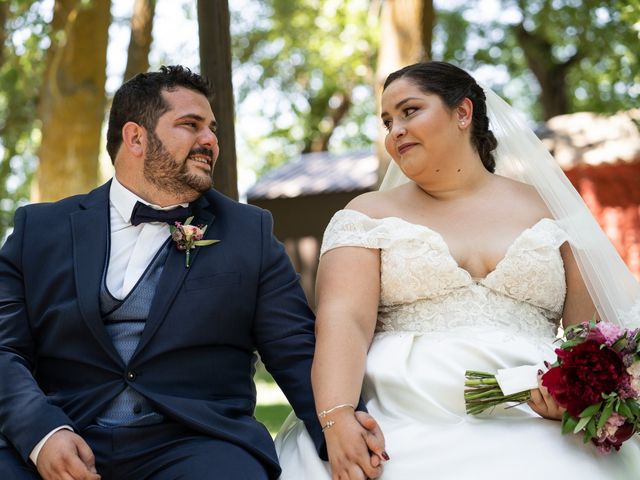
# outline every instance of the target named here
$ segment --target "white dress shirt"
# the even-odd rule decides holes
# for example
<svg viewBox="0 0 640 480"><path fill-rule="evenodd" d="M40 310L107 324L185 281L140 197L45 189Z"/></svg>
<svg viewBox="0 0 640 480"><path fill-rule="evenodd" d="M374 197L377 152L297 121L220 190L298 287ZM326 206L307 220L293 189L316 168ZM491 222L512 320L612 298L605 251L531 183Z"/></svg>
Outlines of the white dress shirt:
<svg viewBox="0 0 640 480"><path fill-rule="evenodd" d="M148 205L159 210L169 210L179 206L186 206L186 204L162 207L148 203L124 187L114 176L110 191L110 255L106 278L107 289L116 299L123 299L135 285L155 256L157 252L170 235L169 224L162 222L150 222L133 226L130 221L133 209L137 201Z"/></svg>
<svg viewBox="0 0 640 480"><path fill-rule="evenodd" d="M130 221L133 209L137 201L148 205L159 210L168 210L181 206L185 206L189 204L182 204L163 207L149 203L136 195L123 186L114 175L111 185L109 194L110 202L110 253L106 276L106 284L109 291L116 299L124 299L136 284L151 262L160 248L170 235L169 224L162 222L155 222L143 223L136 226L132 225ZM56 428L47 434L34 448L29 457L36 466L38 456L45 443L53 434L62 429L72 430L71 426L65 425Z"/></svg>

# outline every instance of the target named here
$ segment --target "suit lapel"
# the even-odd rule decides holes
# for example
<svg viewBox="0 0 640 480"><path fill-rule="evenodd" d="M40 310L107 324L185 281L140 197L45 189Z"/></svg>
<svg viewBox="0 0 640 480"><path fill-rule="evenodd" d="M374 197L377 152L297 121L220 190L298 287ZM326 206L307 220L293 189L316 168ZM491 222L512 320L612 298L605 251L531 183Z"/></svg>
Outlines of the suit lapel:
<svg viewBox="0 0 640 480"><path fill-rule="evenodd" d="M171 240L170 250L152 302L146 324L136 351L133 356L134 357L142 350L160 326L165 317L168 310L192 267L186 269L185 262L185 252L177 249ZM215 217L209 206L209 201L202 196L192 203L194 218L191 224L196 225L206 225L205 239L217 238L212 227ZM201 247L196 247L191 253L190 264L194 266Z"/></svg>
<svg viewBox="0 0 640 480"><path fill-rule="evenodd" d="M98 341L114 360L121 364L121 359L114 347L112 341L103 324L99 303L100 289L107 251L109 231L109 193L110 181L108 183L89 193L81 204L81 209L71 214L70 218L72 227L73 255L77 296L81 313L89 328Z"/></svg>

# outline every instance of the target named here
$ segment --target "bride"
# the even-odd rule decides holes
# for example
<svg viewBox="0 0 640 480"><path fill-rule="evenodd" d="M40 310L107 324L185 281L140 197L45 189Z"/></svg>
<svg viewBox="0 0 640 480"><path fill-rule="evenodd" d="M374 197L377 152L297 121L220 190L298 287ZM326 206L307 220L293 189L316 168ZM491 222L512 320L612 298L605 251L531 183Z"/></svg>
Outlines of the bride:
<svg viewBox="0 0 640 480"><path fill-rule="evenodd" d="M567 180L530 131L493 92L485 91L463 70L440 61L411 65L388 76L382 97L382 119L387 130L385 146L394 161L380 191L361 195L333 217L324 235L318 277L317 343L312 375L316 404L324 430L330 463L320 461L302 423L291 416L275 440L283 470L281 479L364 479L372 468L353 409L362 393L369 413L377 420L385 436L387 461L375 471L384 480L489 478L494 479L632 479L640 475L640 441L627 441L619 452L604 456L578 436L561 434L559 421L563 412L542 387L533 390L530 404L508 409L499 408L479 417L466 416L463 396L464 370L487 371L552 361L558 328L591 319L596 311L601 319L629 325L639 314L640 288L614 251Z"/></svg>

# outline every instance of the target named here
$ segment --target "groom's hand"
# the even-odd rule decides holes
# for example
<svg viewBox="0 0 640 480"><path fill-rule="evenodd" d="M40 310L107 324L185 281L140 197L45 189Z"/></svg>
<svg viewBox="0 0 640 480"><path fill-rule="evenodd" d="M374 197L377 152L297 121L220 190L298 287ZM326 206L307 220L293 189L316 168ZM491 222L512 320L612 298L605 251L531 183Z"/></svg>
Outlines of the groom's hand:
<svg viewBox="0 0 640 480"><path fill-rule="evenodd" d="M384 450L384 439L380 430L371 416L363 412L357 412L355 416L352 411L345 410L335 413L330 420L336 421L332 427L325 430L325 437L327 441L327 448L331 465L333 480L354 480L377 479L382 473L382 468L381 458L388 458Z"/></svg>
<svg viewBox="0 0 640 480"><path fill-rule="evenodd" d="M100 480L95 467L95 458L91 449L82 437L69 430L64 429L56 432L45 442L37 458L37 469L43 480Z"/></svg>
<svg viewBox="0 0 640 480"><path fill-rule="evenodd" d="M385 450L385 441L384 436L376 420L368 413L360 411L356 411L355 414L357 421L367 430L363 435L366 443L371 454L371 462L373 467L376 467L381 464L382 460L389 460L389 457Z"/></svg>

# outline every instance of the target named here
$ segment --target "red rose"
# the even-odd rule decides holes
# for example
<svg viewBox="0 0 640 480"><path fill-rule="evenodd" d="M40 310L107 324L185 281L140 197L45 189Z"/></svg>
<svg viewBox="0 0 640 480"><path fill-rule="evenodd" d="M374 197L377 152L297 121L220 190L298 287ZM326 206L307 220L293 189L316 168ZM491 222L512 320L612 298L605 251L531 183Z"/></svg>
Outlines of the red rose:
<svg viewBox="0 0 640 480"><path fill-rule="evenodd" d="M627 374L622 360L617 352L606 346L602 348L599 342L592 340L588 340L583 343L577 345L568 350L556 349L560 365L549 370L542 376L542 383L559 405L567 409L571 416L576 417L587 407L602 401L602 394L608 394L614 392Z"/></svg>

